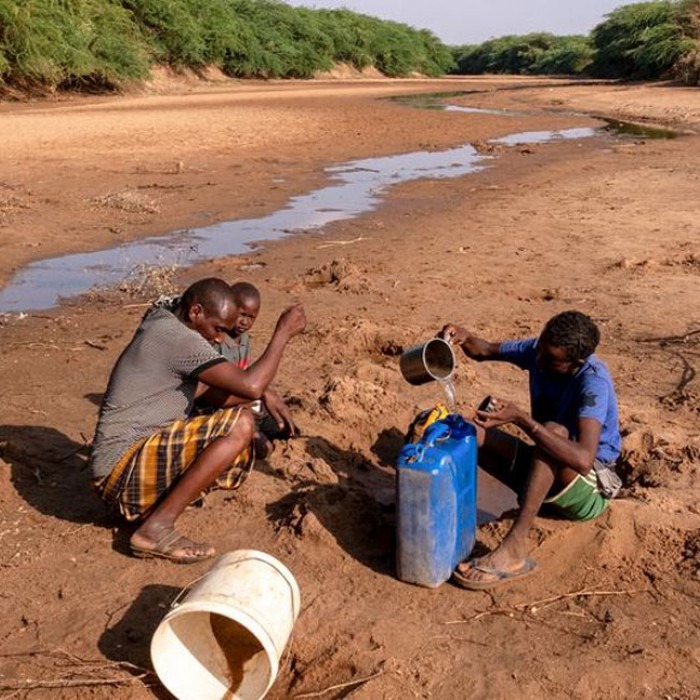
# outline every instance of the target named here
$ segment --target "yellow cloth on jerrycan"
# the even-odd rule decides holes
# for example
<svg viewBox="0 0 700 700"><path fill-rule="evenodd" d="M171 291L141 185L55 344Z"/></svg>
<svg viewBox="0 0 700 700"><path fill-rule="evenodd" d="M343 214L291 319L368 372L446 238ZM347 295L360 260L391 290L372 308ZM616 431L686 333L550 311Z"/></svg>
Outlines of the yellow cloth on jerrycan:
<svg viewBox="0 0 700 700"><path fill-rule="evenodd" d="M427 409L420 412L413 420L409 426L407 433L407 437L406 441L409 443L416 443L421 439L425 431L431 424L448 416L450 412L444 404L438 403L431 409Z"/></svg>

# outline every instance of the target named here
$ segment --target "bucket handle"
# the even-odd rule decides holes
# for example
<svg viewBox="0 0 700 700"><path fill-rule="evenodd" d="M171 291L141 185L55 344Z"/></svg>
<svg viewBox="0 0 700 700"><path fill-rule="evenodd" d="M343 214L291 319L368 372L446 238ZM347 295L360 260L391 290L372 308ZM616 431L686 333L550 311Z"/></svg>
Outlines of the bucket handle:
<svg viewBox="0 0 700 700"><path fill-rule="evenodd" d="M184 586L177 595L171 604L169 608L173 609L179 605L180 600L186 592L188 592L190 588L203 579L207 574L205 573L189 583Z"/></svg>
<svg viewBox="0 0 700 700"><path fill-rule="evenodd" d="M184 586L174 599L170 606L171 610L178 606L180 600L191 587L205 578L209 572L205 573ZM292 594L291 598L293 606L294 604L294 589L287 579L286 574L271 562L256 556L253 556L249 558L265 563L269 565L282 575L282 577L290 588ZM294 617L297 617L300 611L293 608Z"/></svg>

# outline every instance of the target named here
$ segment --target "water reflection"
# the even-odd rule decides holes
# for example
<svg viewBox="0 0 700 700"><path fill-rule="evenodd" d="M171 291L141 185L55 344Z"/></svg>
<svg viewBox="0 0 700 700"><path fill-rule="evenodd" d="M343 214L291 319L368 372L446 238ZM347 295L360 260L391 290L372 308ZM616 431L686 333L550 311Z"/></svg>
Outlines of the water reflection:
<svg viewBox="0 0 700 700"><path fill-rule="evenodd" d="M590 138L600 131L594 128L582 127L551 131L535 131L523 132L509 135L499 138L490 140L490 143L495 143L513 146L527 144L540 144L564 140Z"/></svg>
<svg viewBox="0 0 700 700"><path fill-rule="evenodd" d="M278 239L293 232L320 228L334 222L351 218L373 211L391 186L413 180L454 178L477 172L483 168L491 156L480 154L470 145L466 145L442 151L425 151L352 161L327 168L331 184L306 194L291 198L284 208L265 217L229 221L202 228L177 231L168 235L153 237L114 248L41 260L23 267L0 293L0 312L23 312L51 308L62 299L82 294L96 286L114 285L128 278L134 270L150 266L191 265L208 259L247 252L252 244ZM510 146L588 138L602 132L592 128L575 128L556 131L535 131L512 134L490 141Z"/></svg>
<svg viewBox="0 0 700 700"><path fill-rule="evenodd" d="M523 113L509 110L480 108L446 103L444 100L456 97L462 97L477 93L477 91L458 91L456 92L445 92L411 95L404 95L387 98L392 101L409 106L422 109L427 109L454 112L508 116L516 116Z"/></svg>
<svg viewBox="0 0 700 700"><path fill-rule="evenodd" d="M319 228L333 222L354 217L374 210L380 203L385 192L393 185L419 179L454 178L479 171L489 157L479 154L469 144L444 151L425 151L353 161L326 168L331 184L310 193L291 198L285 208L261 218L229 221L202 228L181 231L165 236L154 237L115 248L42 260L26 266L15 275L8 286L0 292L0 312L19 312L51 308L63 298L84 293L93 287L120 283L136 266L153 265L189 265L212 258L242 253L249 249L250 244L277 239L292 232Z"/></svg>

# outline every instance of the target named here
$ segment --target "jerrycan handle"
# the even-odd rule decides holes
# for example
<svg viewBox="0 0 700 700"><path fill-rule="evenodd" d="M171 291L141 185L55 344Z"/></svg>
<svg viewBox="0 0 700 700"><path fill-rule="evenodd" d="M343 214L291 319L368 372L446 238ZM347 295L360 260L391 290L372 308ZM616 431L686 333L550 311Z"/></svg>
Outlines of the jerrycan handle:
<svg viewBox="0 0 700 700"><path fill-rule="evenodd" d="M432 446L438 442L442 442L450 438L452 432L452 428L445 418L431 424L425 431L422 442L424 442L426 447Z"/></svg>
<svg viewBox="0 0 700 700"><path fill-rule="evenodd" d="M427 428L418 442L405 444L401 451L402 457L408 462L422 461L426 449L433 447L436 442L442 442L450 438L451 432L451 428L443 418L433 423Z"/></svg>

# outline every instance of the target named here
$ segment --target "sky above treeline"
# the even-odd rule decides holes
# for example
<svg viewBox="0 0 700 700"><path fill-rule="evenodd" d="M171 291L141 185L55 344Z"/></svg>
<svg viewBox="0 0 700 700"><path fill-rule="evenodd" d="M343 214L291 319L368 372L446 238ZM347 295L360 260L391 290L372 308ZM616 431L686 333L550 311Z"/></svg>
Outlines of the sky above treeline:
<svg viewBox="0 0 700 700"><path fill-rule="evenodd" d="M603 21L605 15L618 7L635 3L616 0L377 0L286 0L290 5L332 9L345 8L360 13L407 24L419 29L429 29L446 44L453 45L480 43L490 38L513 34L518 35L541 31L558 35L575 34L588 34L594 26Z"/></svg>

